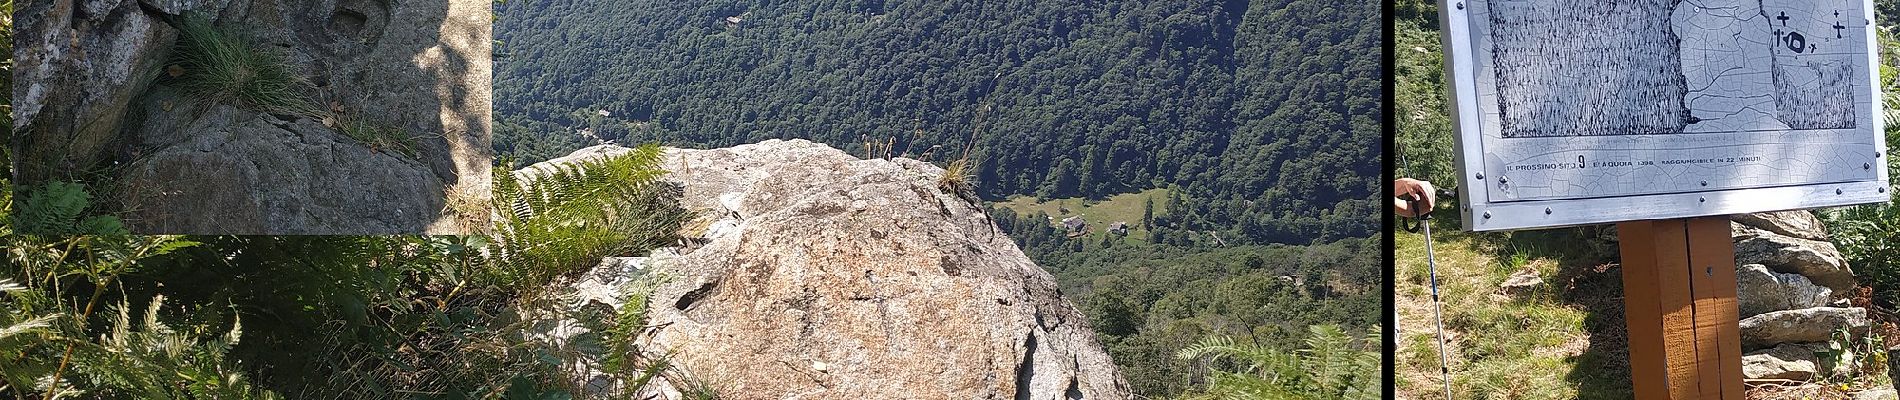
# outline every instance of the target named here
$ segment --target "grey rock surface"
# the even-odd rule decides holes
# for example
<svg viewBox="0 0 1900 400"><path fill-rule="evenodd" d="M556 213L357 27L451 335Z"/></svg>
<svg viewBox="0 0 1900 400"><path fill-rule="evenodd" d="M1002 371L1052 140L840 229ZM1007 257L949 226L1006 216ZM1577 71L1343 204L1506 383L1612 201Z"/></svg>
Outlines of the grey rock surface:
<svg viewBox="0 0 1900 400"><path fill-rule="evenodd" d="M1855 279L1853 273L1836 247L1830 242L1791 237L1768 231L1743 226L1735 229L1736 265L1761 264L1777 272L1799 274L1806 277L1815 284L1829 288L1837 298L1848 294L1855 285Z"/></svg>
<svg viewBox="0 0 1900 400"><path fill-rule="evenodd" d="M1743 375L1748 379L1782 379L1798 381L1809 380L1821 372L1834 366L1824 367L1821 358L1817 353L1822 350L1817 344L1784 344L1768 349L1748 353L1743 356Z"/></svg>
<svg viewBox="0 0 1900 400"><path fill-rule="evenodd" d="M1812 212L1805 210L1785 211L1730 215L1731 220L1746 226L1769 231L1780 235L1809 240L1828 241L1830 237L1824 225Z"/></svg>
<svg viewBox="0 0 1900 400"><path fill-rule="evenodd" d="M1854 394L1853 400L1900 400L1900 391L1896 391L1893 387L1861 391Z"/></svg>
<svg viewBox="0 0 1900 400"><path fill-rule="evenodd" d="M1826 306L1831 298L1832 290L1811 283L1806 277L1797 274L1777 273L1759 264L1750 264L1737 267L1738 291L1738 304L1740 311L1740 316L1744 318L1773 311L1801 309Z"/></svg>
<svg viewBox="0 0 1900 400"><path fill-rule="evenodd" d="M927 163L905 159L861 160L827 146L801 140L766 142L712 150L669 149L665 156L666 179L683 184L682 206L733 226L677 253L662 260L644 262L650 272L670 277L656 290L648 309L650 330L641 337L643 350L671 353L674 364L707 382L723 382L722 398L755 399L944 398L1129 399L1130 390L1079 311L1062 296L1052 276L1029 260L993 223L980 208L934 187L941 170ZM587 148L551 163L626 151L619 147Z"/></svg>
<svg viewBox="0 0 1900 400"><path fill-rule="evenodd" d="M1845 307L1817 307L1804 309L1775 311L1745 318L1740 321L1740 330L1742 345L1745 350L1759 349L1787 343L1826 342L1836 329L1846 329L1853 334L1858 335L1867 333L1870 322L1865 308Z"/></svg>
<svg viewBox="0 0 1900 400"><path fill-rule="evenodd" d="M126 167L119 194L129 210L125 221L137 232L160 233L288 234L407 233L428 231L442 207L440 179L414 160L364 147L308 118L289 119L216 104L187 128L188 140L159 148Z"/></svg>
<svg viewBox="0 0 1900 400"><path fill-rule="evenodd" d="M36 1L18 3L15 12L13 113L15 134L11 137L17 183L33 183L59 173L92 166L108 155L110 145L117 139L126 111L136 96L150 86L177 35L174 29L142 11L136 1Z"/></svg>

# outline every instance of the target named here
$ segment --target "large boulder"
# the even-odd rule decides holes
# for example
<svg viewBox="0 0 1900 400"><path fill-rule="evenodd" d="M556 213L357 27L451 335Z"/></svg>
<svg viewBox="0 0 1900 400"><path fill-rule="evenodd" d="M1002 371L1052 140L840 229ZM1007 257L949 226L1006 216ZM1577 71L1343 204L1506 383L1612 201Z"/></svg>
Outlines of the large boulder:
<svg viewBox="0 0 1900 400"><path fill-rule="evenodd" d="M1797 274L1777 273L1760 264L1749 264L1737 267L1738 291L1738 304L1741 317L1748 317L1774 311L1800 309L1825 306L1830 301L1832 290L1813 284L1804 276Z"/></svg>
<svg viewBox="0 0 1900 400"><path fill-rule="evenodd" d="M16 165L16 182L33 183L52 178L66 178L107 158L110 146L118 137L127 109L138 94L147 89L176 37L175 30L140 9L138 1L35 1L18 3L14 14L13 61L14 85L12 95L14 130L11 143Z"/></svg>
<svg viewBox="0 0 1900 400"><path fill-rule="evenodd" d="M257 43L286 51L288 60L315 86L314 96L325 106L363 120L401 129L415 136L419 160L442 181L487 194L492 160L491 132L492 2L488 0L234 0L220 15L225 25L242 27Z"/></svg>
<svg viewBox="0 0 1900 400"><path fill-rule="evenodd" d="M1052 276L1029 260L977 205L937 187L940 168L906 158L861 160L824 145L801 140L772 141L713 150L669 149L665 155L666 179L683 185L682 205L728 227L708 230L699 244L640 261L610 260L603 267L626 272L629 261L667 278L650 299L648 327L639 344L647 351L670 354L672 363L705 382L719 382L722 399L842 399L865 398L970 399L1130 399L1129 389L1080 312L1063 297ZM552 163L626 151L607 146L586 149Z"/></svg>
<svg viewBox="0 0 1900 400"><path fill-rule="evenodd" d="M1811 308L1770 312L1749 317L1740 321L1741 344L1746 349L1759 349L1786 343L1827 342L1835 331L1845 329L1851 334L1857 335L1866 334L1870 322L1865 309L1856 307L1816 307Z"/></svg>
<svg viewBox="0 0 1900 400"><path fill-rule="evenodd" d="M1837 298L1848 294L1855 285L1855 277L1841 254L1833 244L1825 241L1804 239L1784 235L1766 230L1744 226L1736 226L1734 234L1737 265L1761 264L1777 272L1798 274L1806 277L1814 283L1829 288Z"/></svg>

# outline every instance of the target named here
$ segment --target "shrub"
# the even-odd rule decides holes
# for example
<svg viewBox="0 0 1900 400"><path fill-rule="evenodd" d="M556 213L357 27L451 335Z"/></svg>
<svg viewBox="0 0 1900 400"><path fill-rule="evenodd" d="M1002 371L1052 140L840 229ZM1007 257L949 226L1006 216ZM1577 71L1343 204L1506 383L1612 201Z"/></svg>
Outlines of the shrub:
<svg viewBox="0 0 1900 400"><path fill-rule="evenodd" d="M1234 369L1211 368L1208 374L1208 384L1204 391L1187 395L1189 399L1376 399L1382 395L1380 335L1376 331L1357 344L1339 327L1328 325L1309 326L1309 334L1304 348L1291 353L1259 345L1239 342L1230 337L1210 337L1179 351L1177 357L1191 360L1200 359L1211 365L1225 360L1234 362Z"/></svg>

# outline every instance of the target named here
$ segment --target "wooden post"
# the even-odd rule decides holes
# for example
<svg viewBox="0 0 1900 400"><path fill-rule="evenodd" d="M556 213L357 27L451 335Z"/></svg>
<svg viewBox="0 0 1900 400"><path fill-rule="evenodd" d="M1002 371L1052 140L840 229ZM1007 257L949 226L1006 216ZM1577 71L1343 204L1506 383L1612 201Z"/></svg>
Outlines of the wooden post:
<svg viewBox="0 0 1900 400"><path fill-rule="evenodd" d="M1734 252L1727 216L1680 219L1632 221L1617 223L1621 251L1632 387L1636 400L1743 399L1743 387Z"/></svg>

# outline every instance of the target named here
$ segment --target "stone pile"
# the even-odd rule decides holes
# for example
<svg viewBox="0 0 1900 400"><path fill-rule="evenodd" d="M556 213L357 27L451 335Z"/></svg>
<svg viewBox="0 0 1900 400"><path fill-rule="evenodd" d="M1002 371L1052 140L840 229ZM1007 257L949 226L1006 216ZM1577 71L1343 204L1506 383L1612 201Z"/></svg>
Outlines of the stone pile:
<svg viewBox="0 0 1900 400"><path fill-rule="evenodd" d="M1752 379L1781 379L1807 381L1834 373L1845 373L1857 355L1845 345L1869 332L1870 320L1866 309L1850 306L1846 299L1856 285L1853 273L1829 238L1824 226L1808 210L1738 215L1732 218L1732 234L1735 239L1739 306L1745 377Z"/></svg>

